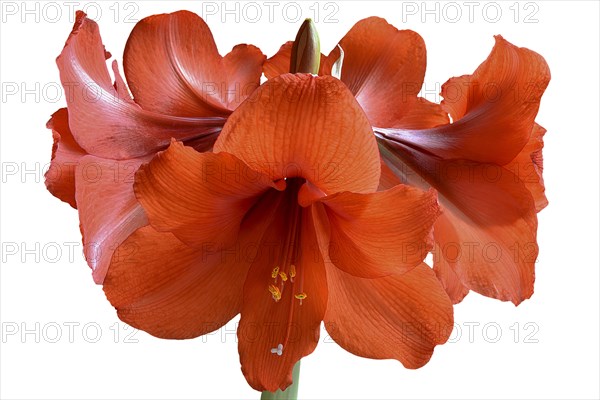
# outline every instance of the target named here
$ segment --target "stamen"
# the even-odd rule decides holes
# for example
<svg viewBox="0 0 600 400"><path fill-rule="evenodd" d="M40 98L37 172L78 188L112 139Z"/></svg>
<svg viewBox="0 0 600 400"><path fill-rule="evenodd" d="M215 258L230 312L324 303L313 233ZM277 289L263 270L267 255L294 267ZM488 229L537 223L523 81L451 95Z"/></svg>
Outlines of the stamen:
<svg viewBox="0 0 600 400"><path fill-rule="evenodd" d="M303 292L301 293L295 294L295 296L294 297L300 301L299 304L302 305L302 301L307 298L307 294Z"/></svg>
<svg viewBox="0 0 600 400"><path fill-rule="evenodd" d="M272 296L272 297L276 303L277 302L281 299L281 292L279 288L277 286L273 285L269 285L268 289Z"/></svg>
<svg viewBox="0 0 600 400"><path fill-rule="evenodd" d="M282 236L281 246L278 250L277 260L274 260L277 266L271 270L271 278L275 280L267 287L275 303L282 301L289 309L287 315L287 328L282 341L276 348L270 349L273 354L282 355L283 347L287 346L294 323L294 315L298 306L307 298L307 294L303 291L302 253L300 252L303 215L303 210L297 202L298 193L304 181L295 178L288 181L288 186L285 193L287 204L283 211L288 223L287 230ZM289 294L283 290L286 285L290 285ZM301 269L297 270L296 266L298 262ZM294 299L300 300L298 304Z"/></svg>
<svg viewBox="0 0 600 400"><path fill-rule="evenodd" d="M273 279L277 279L278 273L279 275L279 270L280 270L279 266L278 266L274 268L272 272L271 276Z"/></svg>
<svg viewBox="0 0 600 400"><path fill-rule="evenodd" d="M270 350L272 354L278 354L276 355L281 356L283 351L283 344L278 344L277 348L273 348Z"/></svg>

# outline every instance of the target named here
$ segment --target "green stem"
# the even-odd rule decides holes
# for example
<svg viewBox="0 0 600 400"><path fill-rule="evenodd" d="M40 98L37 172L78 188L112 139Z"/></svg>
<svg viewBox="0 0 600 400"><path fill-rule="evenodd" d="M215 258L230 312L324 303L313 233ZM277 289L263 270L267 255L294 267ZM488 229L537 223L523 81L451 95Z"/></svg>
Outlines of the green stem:
<svg viewBox="0 0 600 400"><path fill-rule="evenodd" d="M278 390L276 392L272 392L264 391L261 396L261 400L297 400L298 389L299 385L300 361L298 361L293 369L293 381L291 385L284 391Z"/></svg>

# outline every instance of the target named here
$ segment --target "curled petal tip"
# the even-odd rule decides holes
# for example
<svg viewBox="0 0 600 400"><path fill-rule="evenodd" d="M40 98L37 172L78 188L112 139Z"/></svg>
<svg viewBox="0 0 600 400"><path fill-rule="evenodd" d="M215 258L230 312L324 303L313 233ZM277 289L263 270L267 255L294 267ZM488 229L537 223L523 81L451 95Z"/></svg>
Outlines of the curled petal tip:
<svg viewBox="0 0 600 400"><path fill-rule="evenodd" d="M343 48L338 44L337 47L339 50L340 54L338 59L334 62L332 66L331 75L339 79L341 79L342 67L343 66L344 54Z"/></svg>

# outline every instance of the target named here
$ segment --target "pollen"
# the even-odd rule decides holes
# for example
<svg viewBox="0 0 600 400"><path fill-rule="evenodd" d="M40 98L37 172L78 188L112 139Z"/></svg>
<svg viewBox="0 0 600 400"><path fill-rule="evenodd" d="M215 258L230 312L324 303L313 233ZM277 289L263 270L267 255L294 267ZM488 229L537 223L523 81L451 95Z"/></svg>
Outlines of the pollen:
<svg viewBox="0 0 600 400"><path fill-rule="evenodd" d="M285 272L281 271L280 273L279 271L279 275L283 282L286 282L288 280L288 276Z"/></svg>
<svg viewBox="0 0 600 400"><path fill-rule="evenodd" d="M273 279L277 279L279 272L280 268L278 266L274 268L272 272L271 276Z"/></svg>
<svg viewBox="0 0 600 400"><path fill-rule="evenodd" d="M282 295L280 290L277 286L273 285L269 285L268 289L272 296L275 302L278 302L281 298Z"/></svg>

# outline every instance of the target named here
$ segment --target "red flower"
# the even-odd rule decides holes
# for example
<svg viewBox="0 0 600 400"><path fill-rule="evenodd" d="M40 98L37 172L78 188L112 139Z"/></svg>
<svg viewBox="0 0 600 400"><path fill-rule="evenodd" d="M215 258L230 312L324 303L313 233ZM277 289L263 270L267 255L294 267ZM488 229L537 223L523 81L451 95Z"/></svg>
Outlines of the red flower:
<svg viewBox="0 0 600 400"><path fill-rule="evenodd" d="M494 48L488 58L473 74L451 79L442 86L443 103L438 105L417 96L423 83L426 63L425 46L421 36L409 30L398 30L380 18L371 17L358 22L339 43L344 53L341 77L366 113L378 139L383 165L381 188L385 189L402 182L425 189L434 188L438 191L443 211L435 225L434 269L454 302L460 302L470 289L485 295L518 304L533 294L534 266L538 251L536 242L537 220L536 213L547 205L542 178L542 137L546 130L534 122L542 95L551 78L545 59L533 51L514 46L498 35ZM288 70L291 44L286 43L264 66L265 75L270 78ZM320 74L330 74L332 65L341 55L337 47L327 56L322 56Z"/></svg>
<svg viewBox="0 0 600 400"><path fill-rule="evenodd" d="M435 345L446 342L453 325L451 302L431 269L421 262L431 246L430 229L439 212L435 193L401 185L376 193L380 178L380 161L375 137L366 116L347 88L336 78L287 73L264 84L230 116L211 153L200 153L175 141L136 174L135 192L152 225L137 230L121 245L104 282L104 291L124 322L162 338L190 338L214 331L241 311L238 333L241 367L250 385L257 390L285 389L291 382L292 366L317 346L321 320L334 340L349 351L366 358L397 358L408 368L418 368L428 361Z"/></svg>
<svg viewBox="0 0 600 400"><path fill-rule="evenodd" d="M153 16L139 22L129 38L123 59L129 90L113 62L113 84L96 24L80 13L58 62L69 108L56 112L48 123L55 140L47 184L51 193L78 208L88 261L121 319L158 337L183 339L210 333L241 312L238 334L242 369L249 383L257 390L285 389L291 382L292 365L315 349L322 320L334 340L356 355L373 358L395 358L411 369L426 364L435 346L446 341L452 327L452 301L459 302L470 289L517 304L533 294L537 223L536 212L545 207L541 152L544 129L534 122L550 74L543 58L530 50L519 48L498 37L491 55L472 75L453 78L442 87L443 102L439 105L418 97L425 73L425 49L422 38L412 31L400 31L377 17L358 22L329 56L321 56L320 75L329 75L344 51L340 79L290 73L291 42L267 62L256 47L241 45L223 58L218 53L209 29L199 17L187 12ZM313 43L309 43L294 67L316 66ZM433 270L421 262L432 249L435 253ZM257 89L262 69L270 80Z"/></svg>
<svg viewBox="0 0 600 400"><path fill-rule="evenodd" d="M67 101L67 109L59 109L48 123L54 138L51 167L46 175L46 184L51 193L78 209L86 257L97 283L102 282L114 250L123 240L138 228L147 224L147 218L133 195L133 175L141 164L150 160L157 152L166 148L173 137L200 151L209 150L231 111L259 85L264 55L254 46L238 45L225 58L219 55L210 30L203 20L193 13L181 11L171 14L156 15L141 20L133 29L124 52L124 68L133 100L114 60L112 66L115 79L113 84L105 60L111 56L103 48L97 24L87 18L83 12L78 12L73 30L57 62Z"/></svg>

